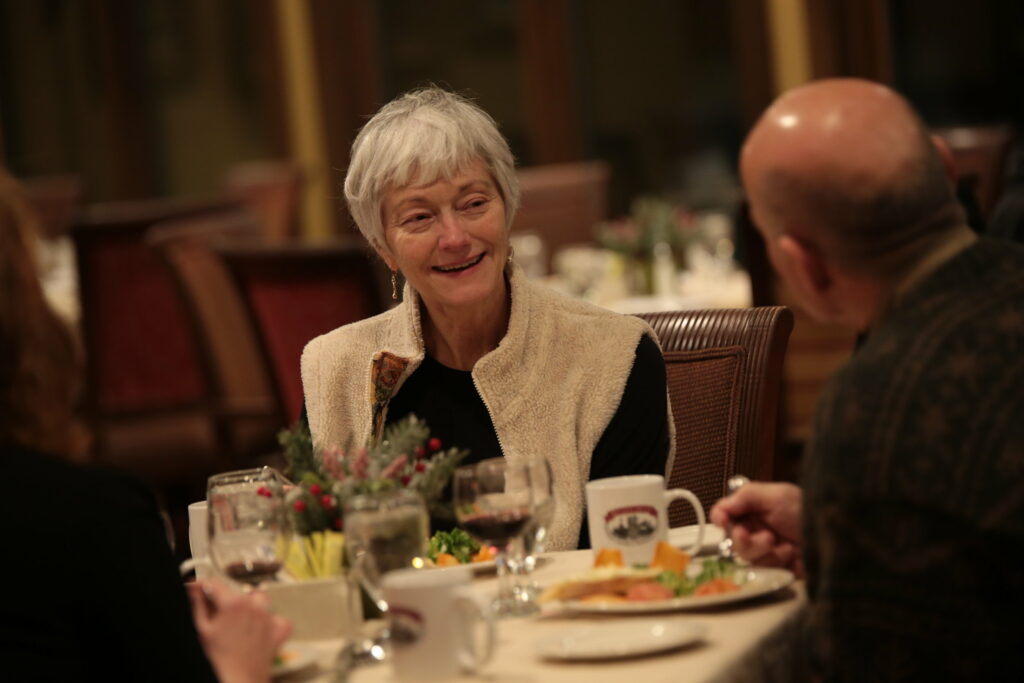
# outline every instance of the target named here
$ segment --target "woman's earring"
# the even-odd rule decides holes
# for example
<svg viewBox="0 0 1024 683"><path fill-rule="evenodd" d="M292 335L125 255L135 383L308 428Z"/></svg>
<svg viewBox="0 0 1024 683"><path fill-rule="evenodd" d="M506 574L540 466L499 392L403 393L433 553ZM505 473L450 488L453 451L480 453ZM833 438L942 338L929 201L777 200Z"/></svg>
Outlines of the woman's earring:
<svg viewBox="0 0 1024 683"><path fill-rule="evenodd" d="M510 243L509 248L509 252L507 260L508 264L513 264L514 258L514 248Z"/></svg>
<svg viewBox="0 0 1024 683"><path fill-rule="evenodd" d="M397 280L396 271L392 271L391 274L392 296L393 301L398 299L397 288Z"/></svg>

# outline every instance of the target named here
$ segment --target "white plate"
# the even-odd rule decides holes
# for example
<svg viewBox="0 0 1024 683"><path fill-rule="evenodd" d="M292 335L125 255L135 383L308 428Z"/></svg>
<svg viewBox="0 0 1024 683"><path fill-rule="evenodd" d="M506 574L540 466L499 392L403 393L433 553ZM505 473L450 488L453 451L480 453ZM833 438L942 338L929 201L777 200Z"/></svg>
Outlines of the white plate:
<svg viewBox="0 0 1024 683"><path fill-rule="evenodd" d="M278 654L284 660L273 666L271 675L275 677L299 671L314 664L318 658L319 652L310 646L297 643L288 642L281 647Z"/></svg>
<svg viewBox="0 0 1024 683"><path fill-rule="evenodd" d="M474 562L446 567L440 567L434 566L433 569L460 569L469 568L476 574L483 574L496 572L496 562L492 560L480 562ZM547 563L549 558L545 557L537 557L535 567L538 568Z"/></svg>
<svg viewBox="0 0 1024 683"><path fill-rule="evenodd" d="M577 601L566 601L555 603L563 610L580 613L652 613L690 609L697 609L719 605L740 602L779 591L789 586L794 580L794 575L788 570L776 568L750 567L740 570L743 580L738 591L727 593L700 596L694 595L665 600L618 603L588 603Z"/></svg>
<svg viewBox="0 0 1024 683"><path fill-rule="evenodd" d="M668 529L667 539L670 544L678 548L688 548L697 540L698 524ZM711 524L706 524L704 536L701 547L701 554L717 553L718 544L726 537L724 531L721 527Z"/></svg>
<svg viewBox="0 0 1024 683"><path fill-rule="evenodd" d="M689 645L702 640L708 630L704 624L686 621L637 620L597 623L572 630L560 635L541 639L535 642L535 650L539 656L549 659L574 660L589 660L621 658L665 651Z"/></svg>

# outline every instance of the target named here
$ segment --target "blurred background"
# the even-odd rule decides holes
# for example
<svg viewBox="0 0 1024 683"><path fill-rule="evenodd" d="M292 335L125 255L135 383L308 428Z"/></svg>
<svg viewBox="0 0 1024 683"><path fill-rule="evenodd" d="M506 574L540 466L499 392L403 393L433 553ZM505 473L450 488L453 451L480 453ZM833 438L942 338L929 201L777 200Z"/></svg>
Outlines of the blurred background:
<svg viewBox="0 0 1024 683"><path fill-rule="evenodd" d="M524 211L513 227L523 268L569 292L625 312L689 306L742 306L793 301L768 273L762 247L745 219L735 160L745 132L774 95L817 77L858 76L885 82L905 94L953 148L961 175L960 190L974 227L984 231L1004 191L1010 151L1024 118L1024 2L1007 0L462 0L0 0L0 161L22 180L40 212L40 262L48 295L82 337L87 369L84 409L95 436L88 457L129 467L188 499L208 471L255 462L276 448L274 433L297 417L301 404L297 356L308 338L390 304L379 266L359 244L340 193L352 138L369 115L402 91L431 82L470 95L497 120L522 168ZM777 476L792 479L820 385L851 352L852 334L813 323L798 311L785 371Z"/></svg>

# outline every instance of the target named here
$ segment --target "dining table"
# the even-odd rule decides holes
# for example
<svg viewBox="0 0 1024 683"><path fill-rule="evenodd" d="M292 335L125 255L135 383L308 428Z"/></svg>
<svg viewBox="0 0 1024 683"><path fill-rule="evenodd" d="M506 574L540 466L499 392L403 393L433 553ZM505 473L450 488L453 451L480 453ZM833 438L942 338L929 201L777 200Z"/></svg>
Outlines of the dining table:
<svg viewBox="0 0 1024 683"><path fill-rule="evenodd" d="M577 681L589 683L634 681L648 683L656 681L725 682L735 681L790 680L797 677L801 622L806 603L805 582L796 579L781 588L751 598L702 607L663 610L643 610L639 613L580 613L547 604L538 615L497 620L493 657L475 674L468 674L455 680L517 683L531 681ZM353 668L347 678L336 676L333 668L345 639L295 641L293 646L303 648L311 662L301 669L276 677L283 682L348 680L359 683L396 680L387 661ZM533 576L540 588L587 571L593 565L593 554L589 549L541 554ZM623 652L603 652L591 657L551 657L550 640L572 638L574 634L586 635L597 630L617 644ZM652 625L675 631L688 629L701 635L691 642L651 652L634 652L627 644L638 628L646 629ZM497 593L495 572L477 572L472 581L473 592L484 602ZM362 626L367 633L380 627L370 621Z"/></svg>

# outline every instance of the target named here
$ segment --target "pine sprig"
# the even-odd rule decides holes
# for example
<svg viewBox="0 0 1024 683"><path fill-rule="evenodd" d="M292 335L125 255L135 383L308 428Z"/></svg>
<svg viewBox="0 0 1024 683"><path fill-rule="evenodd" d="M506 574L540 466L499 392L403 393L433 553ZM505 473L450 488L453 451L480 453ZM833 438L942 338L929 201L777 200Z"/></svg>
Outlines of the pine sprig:
<svg viewBox="0 0 1024 683"><path fill-rule="evenodd" d="M455 468L468 455L468 451L452 447L445 449L437 438L431 438L427 423L412 414L386 428L383 438L366 448L349 448L347 453L336 446L320 449L314 448L308 427L301 423L278 435L288 464L287 473L298 485L288 493L286 501L291 511L296 530L303 535L316 531L342 527L341 510L346 500L355 495L407 488L417 491L427 503L432 515L451 518L450 502L439 500Z"/></svg>

